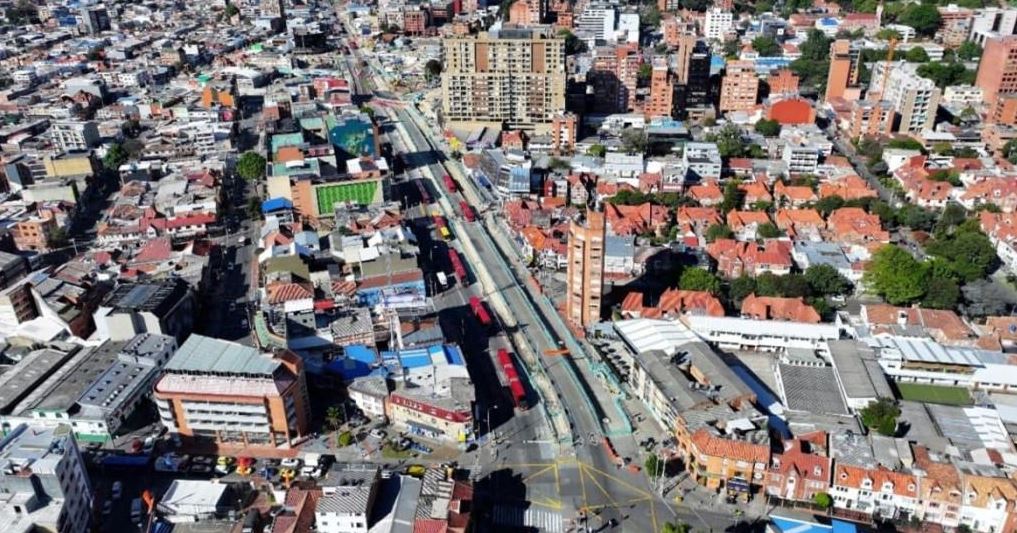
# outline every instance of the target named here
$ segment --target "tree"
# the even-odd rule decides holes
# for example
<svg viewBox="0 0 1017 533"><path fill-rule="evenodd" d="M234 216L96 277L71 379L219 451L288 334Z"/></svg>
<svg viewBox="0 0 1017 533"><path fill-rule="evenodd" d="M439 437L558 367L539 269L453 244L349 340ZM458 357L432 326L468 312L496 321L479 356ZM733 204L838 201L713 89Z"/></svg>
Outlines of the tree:
<svg viewBox="0 0 1017 533"><path fill-rule="evenodd" d="M846 278L835 268L828 264L816 264L808 267L804 272L804 276L814 294L825 296L832 295L842 295L847 293L851 290L852 286L851 282Z"/></svg>
<svg viewBox="0 0 1017 533"><path fill-rule="evenodd" d="M241 12L234 4L230 3L226 5L224 12L226 19L230 19Z"/></svg>
<svg viewBox="0 0 1017 533"><path fill-rule="evenodd" d="M891 139L886 145L887 148L896 149L923 151L923 145L918 141L909 137L899 138Z"/></svg>
<svg viewBox="0 0 1017 533"><path fill-rule="evenodd" d="M892 399L886 398L880 398L875 402L871 403L860 411L863 424L869 429L873 429L883 435L892 436L896 433L896 421L900 414L900 409Z"/></svg>
<svg viewBox="0 0 1017 533"><path fill-rule="evenodd" d="M937 309L955 309L960 299L960 289L957 283L952 279L940 277L934 277L930 280L925 294L920 301L922 307Z"/></svg>
<svg viewBox="0 0 1017 533"><path fill-rule="evenodd" d="M352 433L348 431L344 431L339 435L337 440L340 447L346 447L353 443L353 437Z"/></svg>
<svg viewBox="0 0 1017 533"><path fill-rule="evenodd" d="M655 454L649 454L644 462L644 467L646 474L652 478L654 478L663 474L667 463Z"/></svg>
<svg viewBox="0 0 1017 533"><path fill-rule="evenodd" d="M918 66L917 73L919 76L930 79L941 89L951 85L967 85L973 83L976 75L975 71L967 69L963 64L959 63L930 62Z"/></svg>
<svg viewBox="0 0 1017 533"><path fill-rule="evenodd" d="M548 167L549 169L557 171L562 171L566 172L571 170L571 166L569 162L559 158L553 157L549 160Z"/></svg>
<svg viewBox="0 0 1017 533"><path fill-rule="evenodd" d="M891 39L901 40L902 38L901 34L897 31L893 29L888 28L884 28L877 32L876 37L878 39L887 41Z"/></svg>
<svg viewBox="0 0 1017 533"><path fill-rule="evenodd" d="M756 283L755 279L748 276L743 275L731 281L729 286L728 295L729 301L736 307L740 306L741 302L748 296L756 292Z"/></svg>
<svg viewBox="0 0 1017 533"><path fill-rule="evenodd" d="M733 237L733 231L725 224L714 224L707 229L705 234L707 242L712 242L721 239L729 239Z"/></svg>
<svg viewBox="0 0 1017 533"><path fill-rule="evenodd" d="M768 239L777 238L783 236L784 232L774 224L770 222L760 224L757 228L757 237L764 239Z"/></svg>
<svg viewBox="0 0 1017 533"><path fill-rule="evenodd" d="M929 37L932 37L939 28L941 21L941 17L938 10L934 4L930 3L924 3L922 4L909 4L903 11L898 18L897 22L914 28L917 34Z"/></svg>
<svg viewBox="0 0 1017 533"><path fill-rule="evenodd" d="M570 31L564 28L558 31L558 36L565 39L565 51L566 55L573 55L586 52L588 49L586 42L580 39Z"/></svg>
<svg viewBox="0 0 1017 533"><path fill-rule="evenodd" d="M1017 140L1010 140L1005 143L1002 149L1002 154L1008 161L1012 163L1017 164Z"/></svg>
<svg viewBox="0 0 1017 533"><path fill-rule="evenodd" d="M831 496L825 492L821 492L814 494L813 499L814 504L822 509L827 509L831 507L833 503Z"/></svg>
<svg viewBox="0 0 1017 533"><path fill-rule="evenodd" d="M781 47L774 38L766 35L762 35L752 40L752 47L760 57L772 57L779 56L781 52Z"/></svg>
<svg viewBox="0 0 1017 533"><path fill-rule="evenodd" d="M766 137L775 137L779 135L781 130L781 124L775 120L764 119L757 122L754 129L758 133Z"/></svg>
<svg viewBox="0 0 1017 533"><path fill-rule="evenodd" d="M595 144L588 147L587 154L595 157L602 158L606 155L606 146L599 144Z"/></svg>
<svg viewBox="0 0 1017 533"><path fill-rule="evenodd" d="M653 67L648 63L643 63L639 65L637 73L637 79L640 84L644 85L649 82L652 75Z"/></svg>
<svg viewBox="0 0 1017 533"><path fill-rule="evenodd" d="M236 170L237 174L246 180L251 181L259 179L265 175L266 166L266 159L256 152L252 151L248 151L241 155L236 164Z"/></svg>
<svg viewBox="0 0 1017 533"><path fill-rule="evenodd" d="M744 154L745 146L742 140L741 130L735 125L729 123L722 127L713 137L713 142L715 142L722 157L739 157Z"/></svg>
<svg viewBox="0 0 1017 533"><path fill-rule="evenodd" d="M103 158L103 164L104 168L111 171L115 171L128 160L128 155L122 144L116 143L110 146Z"/></svg>
<svg viewBox="0 0 1017 533"><path fill-rule="evenodd" d="M679 282L679 287L683 290L688 290L705 291L715 295L720 292L721 284L719 278L705 269L697 267L693 267L685 270L681 275Z"/></svg>
<svg viewBox="0 0 1017 533"><path fill-rule="evenodd" d="M814 207L821 215L825 219L834 211L843 207L845 203L842 197L836 195L832 195L820 199L815 203Z"/></svg>
<svg viewBox="0 0 1017 533"><path fill-rule="evenodd" d="M977 225L977 220L972 220L973 223L965 223L960 226L951 234L938 237L930 241L926 246L927 253L942 262L951 275L957 280L963 282L969 282L984 278L999 265L999 261L995 249L988 237L983 233Z"/></svg>
<svg viewBox="0 0 1017 533"><path fill-rule="evenodd" d="M13 25L23 25L28 24L37 19L38 11L34 4L31 0L19 0L15 5L6 11L7 22Z"/></svg>
<svg viewBox="0 0 1017 533"><path fill-rule="evenodd" d="M645 5L640 14L640 21L644 27L649 27L656 28L660 26L661 14L655 3L647 6Z"/></svg>
<svg viewBox="0 0 1017 533"><path fill-rule="evenodd" d="M690 529L688 525L682 522L673 523L671 522L665 522L661 528L661 533L690 533Z"/></svg>
<svg viewBox="0 0 1017 533"><path fill-rule="evenodd" d="M334 431L339 428L343 420L342 412L338 406L333 405L327 408L325 415L325 419L326 425Z"/></svg>
<svg viewBox="0 0 1017 533"><path fill-rule="evenodd" d="M647 135L645 130L631 127L621 131L621 140L624 150L628 153L632 154L636 153L640 154L645 153L647 145Z"/></svg>
<svg viewBox="0 0 1017 533"><path fill-rule="evenodd" d="M772 12L773 8L773 3L769 0L763 0L755 2L755 15L761 15L765 13Z"/></svg>
<svg viewBox="0 0 1017 533"><path fill-rule="evenodd" d="M872 257L863 278L866 284L872 291L881 296L889 303L893 305L907 304L917 300L925 293L927 280L925 279L926 267L905 250L895 245L887 245L879 249Z"/></svg>
<svg viewBox="0 0 1017 533"><path fill-rule="evenodd" d="M432 59L427 61L424 68L425 72L425 76L428 80L432 80L439 77L443 71L443 67L442 62L436 59Z"/></svg>
<svg viewBox="0 0 1017 533"><path fill-rule="evenodd" d="M647 195L639 190L627 188L620 190L613 196L608 199L609 202L616 205L639 205L645 203L648 199Z"/></svg>
<svg viewBox="0 0 1017 533"><path fill-rule="evenodd" d="M928 55L924 48L919 46L915 46L906 52L905 57L906 61L913 63L927 63L930 59Z"/></svg>
<svg viewBox="0 0 1017 533"><path fill-rule="evenodd" d="M743 205L744 199L744 192L736 181L732 180L726 184L723 193L723 200L720 207L722 212L727 213L734 209L739 209Z"/></svg>
<svg viewBox="0 0 1017 533"><path fill-rule="evenodd" d="M956 56L965 61L969 61L980 58L984 50L979 45L972 41L966 41L956 50Z"/></svg>
<svg viewBox="0 0 1017 533"><path fill-rule="evenodd" d="M1002 283L997 283L991 280L977 280L963 286L962 291L966 303L962 306L965 315L978 317L989 316L1000 316L1010 314L1017 302L1011 290Z"/></svg>
<svg viewBox="0 0 1017 533"><path fill-rule="evenodd" d="M949 202L940 213L939 218L934 227L934 233L938 236L944 235L951 231L962 223L967 219L967 211L961 204L954 202Z"/></svg>

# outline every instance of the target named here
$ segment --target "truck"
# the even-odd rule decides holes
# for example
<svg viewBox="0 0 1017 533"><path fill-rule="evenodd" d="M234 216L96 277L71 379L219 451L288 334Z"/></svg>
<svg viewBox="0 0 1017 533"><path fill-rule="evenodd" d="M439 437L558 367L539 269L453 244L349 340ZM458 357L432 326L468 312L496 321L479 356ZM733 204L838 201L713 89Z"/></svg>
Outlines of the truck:
<svg viewBox="0 0 1017 533"><path fill-rule="evenodd" d="M464 217L467 221L472 222L476 219L475 213L471 206L464 200L460 202L460 207L462 211Z"/></svg>
<svg viewBox="0 0 1017 533"><path fill-rule="evenodd" d="M471 296L469 300L470 306L475 316L484 327L489 327L492 323L491 316L483 302L479 297Z"/></svg>

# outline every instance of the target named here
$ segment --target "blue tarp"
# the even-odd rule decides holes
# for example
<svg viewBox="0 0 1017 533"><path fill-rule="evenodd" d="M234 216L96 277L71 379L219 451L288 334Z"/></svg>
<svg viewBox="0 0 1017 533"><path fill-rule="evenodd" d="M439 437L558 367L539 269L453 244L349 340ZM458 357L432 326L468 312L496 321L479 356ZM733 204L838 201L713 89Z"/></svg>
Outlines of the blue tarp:
<svg viewBox="0 0 1017 533"><path fill-rule="evenodd" d="M289 210L293 208L293 205L291 201L285 198L278 197L276 198L271 198L263 202L261 208L263 214L284 210Z"/></svg>
<svg viewBox="0 0 1017 533"><path fill-rule="evenodd" d="M460 349L454 345L433 345L431 346L407 349L397 352L381 352L383 363L387 366L400 366L407 369L411 369L430 366L435 362L444 360L445 364L464 366L465 361Z"/></svg>
<svg viewBox="0 0 1017 533"><path fill-rule="evenodd" d="M832 520L831 525L827 525L818 523L783 517L771 516L770 519L772 524L782 533L857 533L858 529L854 524L837 520Z"/></svg>
<svg viewBox="0 0 1017 533"><path fill-rule="evenodd" d="M331 361L327 366L327 371L341 375L344 380L351 380L371 374L373 367L378 361L377 355L375 351L367 346L363 345L350 345L344 347L344 357Z"/></svg>

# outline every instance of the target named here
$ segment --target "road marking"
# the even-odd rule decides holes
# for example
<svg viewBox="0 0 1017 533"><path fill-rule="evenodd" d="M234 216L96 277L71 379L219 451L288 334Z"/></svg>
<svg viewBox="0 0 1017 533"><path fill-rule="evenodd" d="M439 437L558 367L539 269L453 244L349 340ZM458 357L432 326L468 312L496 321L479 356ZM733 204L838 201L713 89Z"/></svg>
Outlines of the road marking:
<svg viewBox="0 0 1017 533"><path fill-rule="evenodd" d="M610 494L600 483L595 477L586 472L584 467L580 464L580 475L582 476L584 472L589 475L591 480L595 485L604 495L613 506L618 506L617 502Z"/></svg>
<svg viewBox="0 0 1017 533"><path fill-rule="evenodd" d="M532 478L548 471L555 467L557 465L551 464L532 473L525 477L521 481L525 484Z"/></svg>
<svg viewBox="0 0 1017 533"><path fill-rule="evenodd" d="M581 463L587 468L611 479L625 486L639 494L649 497L654 497L653 493L650 492L645 489L634 486L624 480L585 463Z"/></svg>
<svg viewBox="0 0 1017 533"><path fill-rule="evenodd" d="M492 520L495 525L507 526L516 528L523 527L534 528L541 532L563 533L564 529L561 513L537 509L514 506L508 506L496 505L492 511Z"/></svg>

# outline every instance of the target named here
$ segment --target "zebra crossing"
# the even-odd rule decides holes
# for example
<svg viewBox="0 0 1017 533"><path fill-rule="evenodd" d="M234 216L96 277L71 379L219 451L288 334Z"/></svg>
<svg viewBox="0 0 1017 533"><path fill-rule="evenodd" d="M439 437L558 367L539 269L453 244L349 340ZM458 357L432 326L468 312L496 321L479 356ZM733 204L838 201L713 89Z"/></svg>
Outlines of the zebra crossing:
<svg viewBox="0 0 1017 533"><path fill-rule="evenodd" d="M494 525L512 527L521 527L534 528L538 531L552 533L564 533L562 517L560 513L546 510L511 506L496 505L493 509L492 516Z"/></svg>

